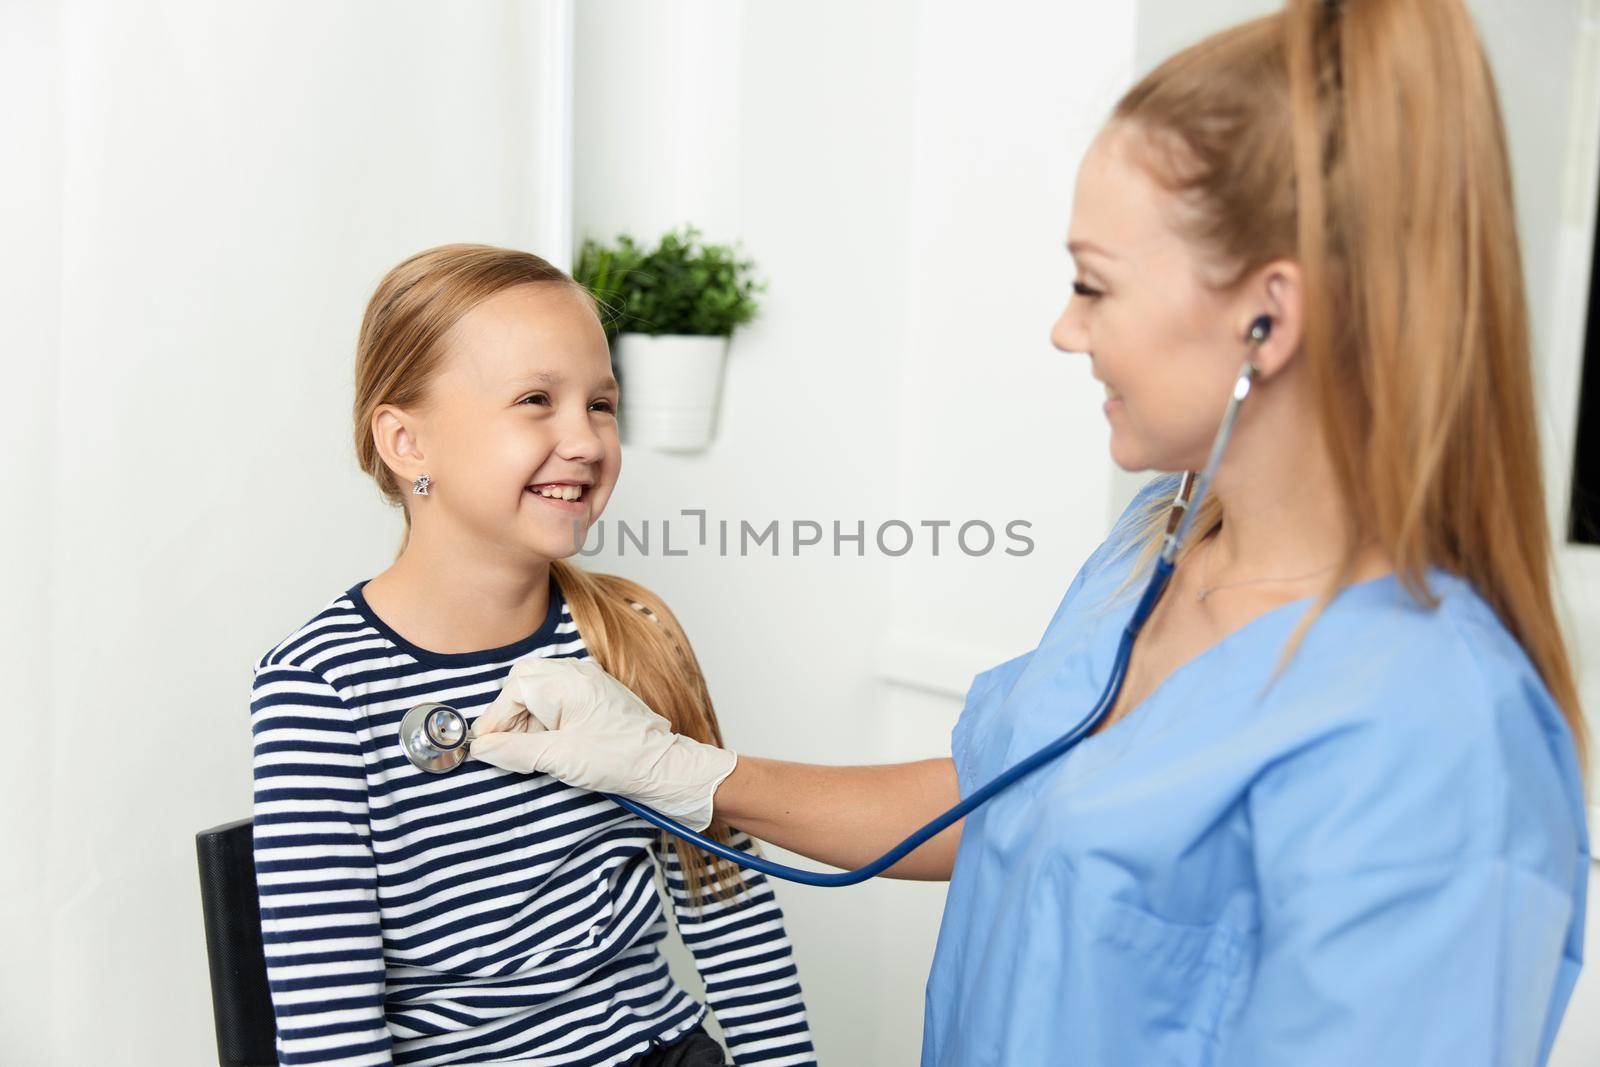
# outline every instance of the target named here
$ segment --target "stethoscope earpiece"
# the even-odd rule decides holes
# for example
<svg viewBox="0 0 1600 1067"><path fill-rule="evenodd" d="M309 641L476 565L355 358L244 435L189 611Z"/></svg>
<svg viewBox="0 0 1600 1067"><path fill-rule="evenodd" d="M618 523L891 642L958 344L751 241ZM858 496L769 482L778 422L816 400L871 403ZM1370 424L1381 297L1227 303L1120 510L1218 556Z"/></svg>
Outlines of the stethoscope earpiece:
<svg viewBox="0 0 1600 1067"><path fill-rule="evenodd" d="M1263 314L1252 321L1247 334L1247 339L1250 343L1258 345L1266 341L1271 332L1272 320L1270 316Z"/></svg>

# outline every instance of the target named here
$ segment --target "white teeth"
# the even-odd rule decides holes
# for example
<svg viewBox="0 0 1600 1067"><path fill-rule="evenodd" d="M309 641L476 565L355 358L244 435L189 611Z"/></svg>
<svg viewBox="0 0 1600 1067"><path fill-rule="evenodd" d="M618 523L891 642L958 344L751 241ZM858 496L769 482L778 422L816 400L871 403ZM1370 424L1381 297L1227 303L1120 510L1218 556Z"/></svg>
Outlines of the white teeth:
<svg viewBox="0 0 1600 1067"><path fill-rule="evenodd" d="M576 501L583 493L582 487L576 486L547 486L533 489L541 496L569 501Z"/></svg>

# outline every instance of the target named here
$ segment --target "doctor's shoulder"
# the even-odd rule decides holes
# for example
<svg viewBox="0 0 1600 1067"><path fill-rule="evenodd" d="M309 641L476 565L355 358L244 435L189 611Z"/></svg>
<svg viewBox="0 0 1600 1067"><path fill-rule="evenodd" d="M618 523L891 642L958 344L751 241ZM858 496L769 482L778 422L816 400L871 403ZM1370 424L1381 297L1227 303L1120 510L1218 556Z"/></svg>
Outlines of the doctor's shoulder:
<svg viewBox="0 0 1600 1067"><path fill-rule="evenodd" d="M1426 575L1434 606L1418 602L1397 578L1380 579L1310 625L1300 651L1265 702L1257 727L1272 740L1263 749L1262 794L1292 803L1320 795L1327 806L1315 817L1337 839L1362 842L1366 863L1500 856L1555 875L1569 870L1573 850L1587 852L1582 783L1574 743L1558 705L1522 647L1468 580L1435 568Z"/></svg>
<svg viewBox="0 0 1600 1067"><path fill-rule="evenodd" d="M1434 567L1427 574L1427 589L1438 601L1431 606L1419 601L1393 575L1374 589L1385 594L1359 602L1353 613L1354 626L1363 630L1362 639L1351 642L1346 664L1356 678L1363 676L1359 665L1348 660L1362 657L1380 670L1388 693L1403 692L1413 698L1401 709L1377 692L1364 706L1368 713L1416 721L1420 727L1481 736L1482 740L1504 739L1510 727L1543 727L1547 722L1561 725L1561 735L1571 742L1558 706L1526 652L1469 580Z"/></svg>

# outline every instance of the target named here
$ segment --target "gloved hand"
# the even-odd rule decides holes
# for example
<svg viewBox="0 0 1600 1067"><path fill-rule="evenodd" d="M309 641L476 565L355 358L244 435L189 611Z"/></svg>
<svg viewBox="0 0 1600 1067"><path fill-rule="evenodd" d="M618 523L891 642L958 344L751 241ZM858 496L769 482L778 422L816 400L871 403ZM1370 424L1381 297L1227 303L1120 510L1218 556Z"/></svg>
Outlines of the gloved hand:
<svg viewBox="0 0 1600 1067"><path fill-rule="evenodd" d="M514 662L501 692L474 722L469 755L510 771L547 773L577 787L630 797L701 831L711 822L715 789L734 769L737 753L673 733L671 724L591 659L530 657Z"/></svg>

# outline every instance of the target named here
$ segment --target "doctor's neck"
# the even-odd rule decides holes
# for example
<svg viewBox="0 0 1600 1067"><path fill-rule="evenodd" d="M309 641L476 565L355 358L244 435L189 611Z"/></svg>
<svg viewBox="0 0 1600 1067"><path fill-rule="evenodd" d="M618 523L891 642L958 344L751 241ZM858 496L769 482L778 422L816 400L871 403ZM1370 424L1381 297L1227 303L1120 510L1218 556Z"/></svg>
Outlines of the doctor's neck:
<svg viewBox="0 0 1600 1067"><path fill-rule="evenodd" d="M1320 431L1298 368L1291 364L1270 380L1258 384L1244 408L1256 407L1240 420L1209 491L1222 506L1222 523L1207 549L1209 558L1205 567L1208 585L1258 578L1291 578L1316 572L1312 578L1256 588L1298 597L1319 589L1330 579L1331 570L1318 570L1340 562L1346 549L1347 508L1339 493L1331 457ZM1359 582L1391 572L1393 567L1370 537L1366 535L1350 582Z"/></svg>

